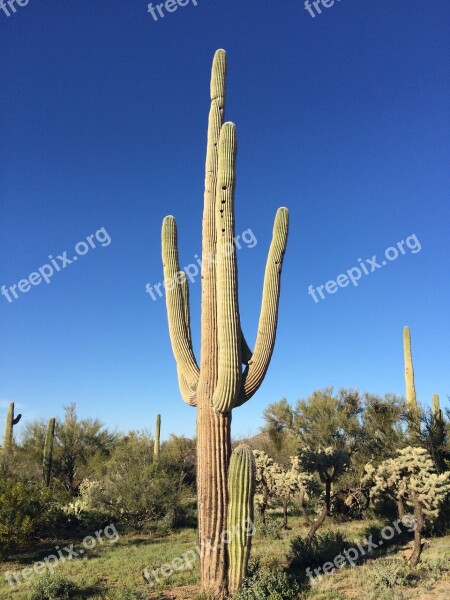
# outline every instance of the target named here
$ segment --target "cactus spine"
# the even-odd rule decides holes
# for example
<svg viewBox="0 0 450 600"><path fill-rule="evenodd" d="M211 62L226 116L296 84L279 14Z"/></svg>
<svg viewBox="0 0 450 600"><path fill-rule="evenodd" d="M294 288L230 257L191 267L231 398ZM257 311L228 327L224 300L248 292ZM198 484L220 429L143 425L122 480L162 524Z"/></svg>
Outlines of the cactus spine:
<svg viewBox="0 0 450 600"><path fill-rule="evenodd" d="M48 487L50 486L52 466L53 460L53 450L55 430L55 418L53 417L48 420L46 435L43 454L43 477L45 485Z"/></svg>
<svg viewBox="0 0 450 600"><path fill-rule="evenodd" d="M416 416L418 412L418 408L414 380L414 372L412 359L410 330L408 326L405 326L403 332L404 357L405 369L406 399L406 407L411 416Z"/></svg>
<svg viewBox="0 0 450 600"><path fill-rule="evenodd" d="M154 449L154 454L153 461L154 459L154 464L158 464L159 460L160 448L160 436L161 420L161 416L159 413L156 418L155 430Z"/></svg>
<svg viewBox="0 0 450 600"><path fill-rule="evenodd" d="M9 406L6 421L5 432L4 437L3 450L6 457L9 454L12 446L13 440L13 427L18 424L22 416L20 413L16 418L14 415L14 402L11 402Z"/></svg>
<svg viewBox="0 0 450 600"><path fill-rule="evenodd" d="M229 573L228 571L229 582L228 586L230 594L234 594L239 588L246 575L250 553L253 529L254 509L254 499L256 479L256 464L252 449L248 446L241 444L233 451L230 462L228 478L228 534L229 538L228 549Z"/></svg>
<svg viewBox="0 0 450 600"><path fill-rule="evenodd" d="M208 125L204 203L202 231L202 300L200 366L195 358L191 341L188 285L185 274L180 271L177 244L177 229L174 217L169 216L164 219L162 229L162 251L169 330L173 352L176 360L181 396L186 403L197 408L197 480L199 523L199 542L203 550L201 558L201 579L203 590L213 598L223 598L227 595L228 581L226 551L220 543L221 535L226 529L228 490L227 485L228 469L231 450L231 410L243 404L251 398L260 386L266 373L274 347L276 333L281 271L288 235L288 210L281 207L277 212L265 271L262 302L255 348L252 354L242 335L239 315L235 240L234 199L236 147L235 126L231 123L224 123L226 52L219 49L214 56L211 80L211 102Z"/></svg>

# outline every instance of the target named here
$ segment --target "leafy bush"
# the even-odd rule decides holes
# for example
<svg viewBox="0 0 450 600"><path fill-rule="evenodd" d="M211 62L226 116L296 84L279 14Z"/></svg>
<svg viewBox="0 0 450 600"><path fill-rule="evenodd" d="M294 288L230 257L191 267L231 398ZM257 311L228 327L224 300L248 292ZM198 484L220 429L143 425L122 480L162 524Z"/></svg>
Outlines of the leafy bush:
<svg viewBox="0 0 450 600"><path fill-rule="evenodd" d="M373 562L371 570L371 577L372 583L375 588L389 588L391 589L397 586L403 586L407 580L408 574L408 569L402 562L396 559L379 559Z"/></svg>
<svg viewBox="0 0 450 600"><path fill-rule="evenodd" d="M48 526L52 516L51 512L53 508L51 491L41 486L29 485L8 478L0 481L0 555L3 559L12 553L15 549L34 535L44 526Z"/></svg>
<svg viewBox="0 0 450 600"><path fill-rule="evenodd" d="M270 518L266 516L266 522L264 525L259 518L256 524L256 531L261 535L270 539L275 540L281 539L282 525L280 521L274 518Z"/></svg>
<svg viewBox="0 0 450 600"><path fill-rule="evenodd" d="M244 580L242 588L233 596L233 600L295 600L300 592L300 587L293 578L283 571L277 568L267 566L259 567L258 563L253 563L251 570L252 574Z"/></svg>
<svg viewBox="0 0 450 600"><path fill-rule="evenodd" d="M333 562L336 556L341 555L346 550L352 547L352 543L348 541L341 532L330 532L332 531L317 535L311 539L298 537L293 539L291 543L291 548L289 556L290 564L290 569L294 571L297 577L304 579L306 576L306 570L308 567L312 570L322 566L327 562Z"/></svg>
<svg viewBox="0 0 450 600"><path fill-rule="evenodd" d="M61 577L57 575L53 575L47 574L34 582L32 586L32 593L29 600L70 600L80 598L80 590L76 584L70 580Z"/></svg>

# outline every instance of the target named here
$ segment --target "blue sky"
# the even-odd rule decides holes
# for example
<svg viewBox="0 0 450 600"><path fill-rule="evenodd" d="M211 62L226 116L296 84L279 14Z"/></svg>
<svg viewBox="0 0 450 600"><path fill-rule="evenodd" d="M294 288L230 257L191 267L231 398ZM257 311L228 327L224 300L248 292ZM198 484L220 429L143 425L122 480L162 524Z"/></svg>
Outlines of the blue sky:
<svg viewBox="0 0 450 600"><path fill-rule="evenodd" d="M151 427L157 412L162 412L162 433L194 434L196 412L180 401L163 300L153 302L144 287L161 281L160 232L162 217L173 213L178 221L181 265L187 265L199 251L210 65L215 48L226 48L229 61L227 119L236 122L239 142L236 201L236 233L251 228L259 243L239 251L240 299L243 328L250 343L255 339L265 260L276 208L282 204L290 208L291 226L283 276L277 345L265 382L251 402L233 413L233 435L256 433L264 406L283 397L293 402L326 385L353 387L377 393L404 393L402 327L411 326L418 399L428 404L432 394L450 395L448 339L449 175L449 40L450 4L445 0L428 3L418 0L342 0L312 19L300 0L200 0L154 22L144 0L30 2L9 17L0 11L1 89L0 191L2 208L0 285L14 285L64 251L72 258L75 245L103 227L112 242L94 249L10 303L0 295L1 341L0 412L13 399L24 414L23 422L62 414L62 406L76 400L80 415L97 417L114 430ZM383 267L315 303L307 287L322 285L376 254L379 262L386 249L415 234L421 251L407 251ZM190 287L195 346L199 349L199 280Z"/></svg>

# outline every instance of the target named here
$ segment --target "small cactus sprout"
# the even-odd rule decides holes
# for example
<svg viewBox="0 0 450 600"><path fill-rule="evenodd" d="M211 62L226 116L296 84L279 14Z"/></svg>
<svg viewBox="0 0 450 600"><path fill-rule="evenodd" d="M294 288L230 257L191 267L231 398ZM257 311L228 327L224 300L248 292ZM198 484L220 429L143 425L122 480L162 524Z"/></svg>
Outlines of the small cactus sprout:
<svg viewBox="0 0 450 600"><path fill-rule="evenodd" d="M55 430L55 418L53 417L49 419L47 427L43 456L43 477L45 485L48 487L50 486L52 466L53 460L53 450Z"/></svg>
<svg viewBox="0 0 450 600"><path fill-rule="evenodd" d="M161 420L161 416L159 413L156 418L155 430L154 449L154 464L158 464L159 460L160 448L160 438Z"/></svg>
<svg viewBox="0 0 450 600"><path fill-rule="evenodd" d="M234 594L239 588L246 575L250 553L253 529L254 509L254 497L256 481L256 464L252 449L248 445L241 444L232 452L229 469L228 480L228 547L229 569L228 575L229 579L229 591L230 595Z"/></svg>

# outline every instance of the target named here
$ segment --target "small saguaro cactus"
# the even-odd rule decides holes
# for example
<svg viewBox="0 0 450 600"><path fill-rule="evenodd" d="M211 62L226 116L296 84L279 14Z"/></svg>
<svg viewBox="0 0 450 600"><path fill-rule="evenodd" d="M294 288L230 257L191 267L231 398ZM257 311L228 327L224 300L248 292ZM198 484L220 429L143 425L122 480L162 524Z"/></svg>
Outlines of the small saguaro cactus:
<svg viewBox="0 0 450 600"><path fill-rule="evenodd" d="M404 359L405 369L406 399L406 406L408 411L411 416L416 417L418 413L418 409L414 379L414 372L412 358L410 330L408 326L405 326L403 332Z"/></svg>
<svg viewBox="0 0 450 600"><path fill-rule="evenodd" d="M239 588L246 575L250 553L253 530L254 510L254 498L256 479L256 464L252 449L248 445L241 444L232 452L228 476L228 493L229 497L228 508L228 552L229 570L228 575L229 581L228 586L230 594L234 594Z"/></svg>
<svg viewBox="0 0 450 600"><path fill-rule="evenodd" d="M43 477L45 485L48 487L50 486L52 466L53 460L53 450L55 431L55 423L56 421L54 417L51 417L48 422L46 434L43 455Z"/></svg>
<svg viewBox="0 0 450 600"><path fill-rule="evenodd" d="M155 429L154 450L153 461L154 459L154 464L158 464L159 460L160 448L160 438L161 420L161 416L159 413L156 418Z"/></svg>
<svg viewBox="0 0 450 600"><path fill-rule="evenodd" d="M14 402L10 402L9 406L6 421L3 448L5 455L8 455L11 449L13 440L13 427L18 424L22 416L20 413L16 418L14 415Z"/></svg>
<svg viewBox="0 0 450 600"><path fill-rule="evenodd" d="M204 594L217 599L226 597L228 590L228 574L225 550L220 541L222 533L226 530L228 494L227 478L231 449L231 411L247 402L255 393L263 381L271 359L276 336L281 273L288 232L288 212L286 208L278 209L275 219L272 239L265 271L262 301L256 341L252 354L242 333L239 311L234 206L236 155L236 131L233 123L224 123L226 63L226 52L219 49L214 56L211 79L211 101L208 125L204 203L202 234L201 282L202 286L201 343L199 365L194 354L191 338L188 285L185 273L180 270L177 243L177 227L173 215L164 219L162 229L162 252L169 330L173 352L176 360L181 396L186 403L197 408L197 477L199 541L202 548L200 573Z"/></svg>

